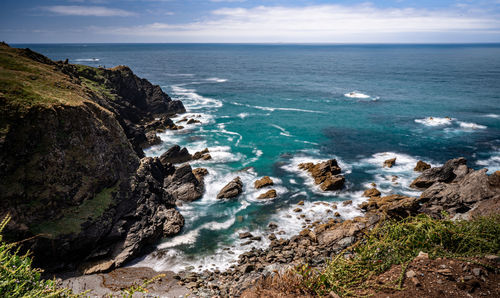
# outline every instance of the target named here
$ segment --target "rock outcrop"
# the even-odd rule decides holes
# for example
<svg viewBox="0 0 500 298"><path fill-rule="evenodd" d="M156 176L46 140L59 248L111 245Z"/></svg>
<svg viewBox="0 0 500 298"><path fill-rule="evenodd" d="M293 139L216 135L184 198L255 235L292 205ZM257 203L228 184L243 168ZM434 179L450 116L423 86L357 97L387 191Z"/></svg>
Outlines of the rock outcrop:
<svg viewBox="0 0 500 298"><path fill-rule="evenodd" d="M264 193L263 193L256 198L259 199L270 199L275 198L277 197L277 193L276 190L272 189L271 189Z"/></svg>
<svg viewBox="0 0 500 298"><path fill-rule="evenodd" d="M0 219L9 213L12 219L4 232L13 241L27 239L22 248L31 250L36 264L47 269L74 269L78 264L86 272L104 271L123 264L140 253L144 247L167 235L172 235L180 231L184 220L174 207L175 199L163 186L166 177L174 175L176 169L170 165L165 166L157 159L143 158L142 146L147 142L158 142L153 134L145 135L150 131L160 130L173 123L168 117L185 110L181 102L171 100L159 87L135 76L129 68L122 66L112 69L96 68L53 61L28 49L13 49L1 43L0 113Z"/></svg>
<svg viewBox="0 0 500 298"><path fill-rule="evenodd" d="M243 189L243 184L240 177L239 176L230 181L226 186L225 185L217 195L217 199L229 199L234 198L238 196L242 193Z"/></svg>
<svg viewBox="0 0 500 298"><path fill-rule="evenodd" d="M182 148L178 145L174 145L165 152L160 156L160 160L164 165L168 163L172 163L172 164L185 162L190 161L192 157L191 156L188 151L185 147Z"/></svg>
<svg viewBox="0 0 500 298"><path fill-rule="evenodd" d="M466 164L466 159L462 157L454 159L448 161L442 166L428 169L422 172L422 174L413 181L410 186L411 187L419 189L423 189L427 188L431 186L437 182L450 183L458 177L459 179L466 175L469 170Z"/></svg>
<svg viewBox="0 0 500 298"><path fill-rule="evenodd" d="M345 179L343 175L340 175L341 169L338 165L336 159L332 159L327 161L316 164L312 163L303 163L298 165L299 169L308 171L314 179L315 184L320 185L320 188L324 191L332 191L341 189L345 183Z"/></svg>
<svg viewBox="0 0 500 298"><path fill-rule="evenodd" d="M390 158L392 159L388 159L384 161L383 166L384 167L392 168L395 164L396 162L396 158Z"/></svg>
<svg viewBox="0 0 500 298"><path fill-rule="evenodd" d="M258 189L265 187L274 185L274 183L272 179L268 176L264 176L263 178L259 179L254 182L254 186L257 190Z"/></svg>
<svg viewBox="0 0 500 298"><path fill-rule="evenodd" d="M431 165L427 163L420 160L419 160L416 165L414 169L414 171L418 172L422 172L426 170L431 168Z"/></svg>
<svg viewBox="0 0 500 298"><path fill-rule="evenodd" d="M164 180L163 186L173 197L176 200L189 202L194 201L202 197L203 193L203 183L198 180L189 164L184 164L175 170L172 175L167 176Z"/></svg>

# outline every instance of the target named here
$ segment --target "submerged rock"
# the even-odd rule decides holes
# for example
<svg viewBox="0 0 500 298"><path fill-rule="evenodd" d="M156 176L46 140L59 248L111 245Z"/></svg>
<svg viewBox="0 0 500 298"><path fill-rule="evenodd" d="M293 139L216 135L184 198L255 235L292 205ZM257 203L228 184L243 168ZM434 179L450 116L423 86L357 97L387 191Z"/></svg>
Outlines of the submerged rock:
<svg viewBox="0 0 500 298"><path fill-rule="evenodd" d="M254 187L257 189L259 189L265 187L274 185L274 183L272 179L268 176L264 176L264 177L260 179L255 181L254 183Z"/></svg>
<svg viewBox="0 0 500 298"><path fill-rule="evenodd" d="M238 196L242 193L243 188L243 184L240 177L238 176L230 182L223 188L221 190L217 196L217 199L227 199L234 198Z"/></svg>

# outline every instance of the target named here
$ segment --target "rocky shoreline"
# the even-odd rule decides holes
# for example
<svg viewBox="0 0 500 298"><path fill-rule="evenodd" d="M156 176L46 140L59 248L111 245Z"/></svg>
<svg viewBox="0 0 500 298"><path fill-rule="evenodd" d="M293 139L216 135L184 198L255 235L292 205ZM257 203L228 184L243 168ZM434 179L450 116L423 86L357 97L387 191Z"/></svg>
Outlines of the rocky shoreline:
<svg viewBox="0 0 500 298"><path fill-rule="evenodd" d="M299 218L304 218L305 227L298 235L285 239L276 223L269 224L267 237L271 244L266 249L255 249L252 244L263 239L248 232L238 235L250 249L239 256L238 262L225 271L183 272L155 272L151 269L134 267L120 268L148 249L161 238L176 235L184 227L184 219L176 207L199 199L204 195L206 168L191 168L190 161L212 159L210 151L206 149L192 154L185 148L175 145L158 157L144 157L143 149L161 142L156 132L183 129L182 125L199 123L198 119L185 117L174 124L171 118L186 111L181 102L172 99L158 87L137 76L126 66L104 69L53 61L28 49L13 49L1 43L0 51L24 68L20 75L18 66L1 66L24 80L35 82L31 88L56 88L60 97L48 99L35 94L31 103L16 101L16 93L0 95L2 119L0 169L0 217L10 214L13 218L5 231L12 241L23 240L23 249L32 251L37 264L62 278L61 285L77 292L93 288L92 295L117 295L124 288L138 281L165 274L149 286L152 295L165 296L191 295L209 297L239 296L261 279L301 264L308 264L314 268L324 268L326 260L340 254L351 254L348 248L362 239L367 232L389 219L401 219L418 214L426 214L434 218L449 216L455 219L469 219L475 216L500 213L500 171L488 175L486 169L476 170L469 168L464 158L451 159L440 167L433 167L419 160L414 170L421 173L409 186L423 192L418 198L396 194L382 196L375 184L363 193L367 200L357 207L364 215L344 221L335 203L315 202L327 206L331 212L327 221L314 221L301 214L303 201L298 203L294 211ZM325 192L342 191L346 180L336 160L331 159L323 162L298 164L298 169L308 173L320 190ZM241 195L244 186L240 176L224 183L217 196L219 200L232 200ZM270 201L278 196L271 178L266 176L254 181L254 189L270 188L257 199ZM391 168L399 161L391 157L380 166ZM342 205L351 205L353 201L343 201Z"/></svg>

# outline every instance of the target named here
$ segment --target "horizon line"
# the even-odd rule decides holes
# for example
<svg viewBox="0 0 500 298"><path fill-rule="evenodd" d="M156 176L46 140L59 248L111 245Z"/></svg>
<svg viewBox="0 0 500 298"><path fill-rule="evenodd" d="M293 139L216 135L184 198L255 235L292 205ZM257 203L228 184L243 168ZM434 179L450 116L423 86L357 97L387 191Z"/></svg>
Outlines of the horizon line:
<svg viewBox="0 0 500 298"><path fill-rule="evenodd" d="M152 44L161 45L184 45L188 44L197 45L500 45L500 41L490 42L18 42L10 43L5 41L1 41L9 45L80 45L84 44L101 45L154 45Z"/></svg>

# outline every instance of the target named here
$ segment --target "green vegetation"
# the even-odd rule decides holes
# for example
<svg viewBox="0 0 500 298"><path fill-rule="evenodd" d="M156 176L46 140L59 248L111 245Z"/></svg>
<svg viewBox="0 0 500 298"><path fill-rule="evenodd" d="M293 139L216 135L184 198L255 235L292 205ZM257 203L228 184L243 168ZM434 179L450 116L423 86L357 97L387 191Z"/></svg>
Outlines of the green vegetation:
<svg viewBox="0 0 500 298"><path fill-rule="evenodd" d="M84 201L82 204L63 210L63 215L61 218L54 221L47 221L32 227L32 231L37 234L42 234L48 237L53 237L64 234L77 233L81 232L81 224L82 224L90 219L95 219L103 215L105 212L113 202L113 198L112 193L116 191L117 185L109 188L106 188L96 195L93 199Z"/></svg>
<svg viewBox="0 0 500 298"><path fill-rule="evenodd" d="M3 241L1 233L11 218L7 216L0 224L0 297L66 297L71 296L71 292L66 289L61 289L57 288L53 280L41 280L41 274L42 270L32 267L32 261L28 254L20 255L14 244L8 244Z"/></svg>
<svg viewBox="0 0 500 298"><path fill-rule="evenodd" d="M366 238L354 246L354 257L346 258L341 254L329 262L324 270L320 272L316 272L306 265L299 267L298 272L302 277L300 284L301 290L316 295L325 295L332 291L343 296L353 295L354 290L361 290L367 285L363 284L371 277L387 270L393 265L406 265L417 256L420 251L428 253L431 258L442 257L473 257L488 254L500 254L500 215L480 218L468 221L435 220L423 214L400 221L389 221L369 233Z"/></svg>

